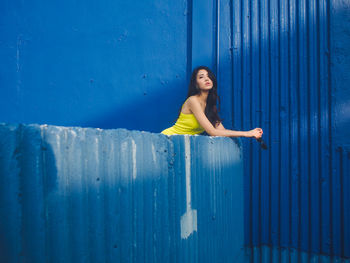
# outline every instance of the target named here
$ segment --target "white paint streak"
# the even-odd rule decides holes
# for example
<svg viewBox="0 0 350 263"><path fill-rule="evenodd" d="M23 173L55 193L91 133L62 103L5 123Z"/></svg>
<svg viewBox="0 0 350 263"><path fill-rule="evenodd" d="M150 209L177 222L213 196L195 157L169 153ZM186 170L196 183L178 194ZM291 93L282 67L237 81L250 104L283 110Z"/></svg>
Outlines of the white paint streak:
<svg viewBox="0 0 350 263"><path fill-rule="evenodd" d="M191 205L191 162L190 141L190 137L187 135L184 136L185 148L185 160L186 182L186 212L181 218L180 224L181 226L181 237L182 239L186 239L195 231L197 231L197 212L196 210L192 210Z"/></svg>
<svg viewBox="0 0 350 263"><path fill-rule="evenodd" d="M74 139L78 136L77 135L76 131L75 131L71 129L69 130Z"/></svg>
<svg viewBox="0 0 350 263"><path fill-rule="evenodd" d="M136 179L137 174L137 170L136 155L136 145L134 140L131 140L132 146L132 152L133 168L133 179Z"/></svg>
<svg viewBox="0 0 350 263"><path fill-rule="evenodd" d="M152 143L152 151L153 163L156 164L156 154L154 145Z"/></svg>
<svg viewBox="0 0 350 263"><path fill-rule="evenodd" d="M191 160L190 143L188 135L187 137L186 135L184 139L185 141L185 162L186 180L186 209L187 211L191 210Z"/></svg>

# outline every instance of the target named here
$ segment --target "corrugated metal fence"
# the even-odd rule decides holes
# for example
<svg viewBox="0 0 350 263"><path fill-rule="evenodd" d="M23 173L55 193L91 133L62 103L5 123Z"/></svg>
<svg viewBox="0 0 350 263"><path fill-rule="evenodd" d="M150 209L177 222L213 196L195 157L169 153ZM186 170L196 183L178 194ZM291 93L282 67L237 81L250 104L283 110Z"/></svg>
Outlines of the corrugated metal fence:
<svg viewBox="0 0 350 263"><path fill-rule="evenodd" d="M290 248L306 252L350 258L350 153L340 145L333 145L331 114L332 102L330 80L330 0L290 0L286 1L272 0L261 1L255 0L244 1L240 0L226 1L217 1L220 25L218 76L224 90L223 111L229 117L232 109L232 124L235 129L247 130L259 126L263 128L266 141L270 147L269 151L261 151L255 142L244 140L245 158L244 157L246 196L246 244L253 248L267 245L276 248ZM231 106L228 97L231 93L232 99ZM226 27L230 21L230 30ZM231 91L226 87L232 87Z"/></svg>
<svg viewBox="0 0 350 263"><path fill-rule="evenodd" d="M169 138L163 135L123 130L108 130L29 125L0 125L0 262L51 262L245 262L243 223L243 177L241 149L237 141L226 138L214 138L203 136L174 136Z"/></svg>

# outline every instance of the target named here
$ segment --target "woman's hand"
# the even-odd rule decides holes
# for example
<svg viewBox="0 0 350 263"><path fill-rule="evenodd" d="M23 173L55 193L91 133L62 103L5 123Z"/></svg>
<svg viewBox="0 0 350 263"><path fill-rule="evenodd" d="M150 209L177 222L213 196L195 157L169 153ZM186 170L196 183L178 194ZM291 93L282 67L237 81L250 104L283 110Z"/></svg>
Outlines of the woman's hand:
<svg viewBox="0 0 350 263"><path fill-rule="evenodd" d="M248 137L253 137L257 139L261 138L263 133L263 130L260 128L255 128L255 129L248 131Z"/></svg>

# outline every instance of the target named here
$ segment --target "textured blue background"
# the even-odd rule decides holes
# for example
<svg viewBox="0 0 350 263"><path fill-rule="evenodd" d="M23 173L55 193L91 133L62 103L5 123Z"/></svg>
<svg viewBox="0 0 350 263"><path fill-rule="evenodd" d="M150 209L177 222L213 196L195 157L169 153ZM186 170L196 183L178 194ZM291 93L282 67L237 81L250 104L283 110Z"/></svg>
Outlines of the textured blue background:
<svg viewBox="0 0 350 263"><path fill-rule="evenodd" d="M0 106L0 121L11 123L41 123L71 126L88 126L104 128L114 128L118 127L154 131L160 131L172 122L186 93L187 87L187 30L188 18L187 1L168 1L164 2L146 1L63 1L49 2L37 0L31 2L15 1L1 1L0 16L0 85L1 89Z"/></svg>
<svg viewBox="0 0 350 263"><path fill-rule="evenodd" d="M350 86L349 45L350 3L346 0L296 0L282 1L206 0L156 2L152 1L116 2L108 0L96 3L62 1L55 4L38 0L30 3L2 1L0 11L0 122L15 123L44 123L69 126L136 129L157 132L171 125L186 94L188 79L192 68L200 64L209 65L217 74L222 104L222 115L225 127L245 130L261 126L270 151L261 151L254 140L243 139L244 157L246 214L246 244L252 246L269 245L294 248L309 252L350 257L350 179L350 139L348 135L350 127Z"/></svg>
<svg viewBox="0 0 350 263"><path fill-rule="evenodd" d="M29 125L0 125L0 263L22 262L49 263L70 262L227 262L245 263L243 220L243 162L239 141L226 138L212 138L204 136L176 136L169 138L164 135L120 129L108 130ZM182 235L182 217L190 210L197 210L196 229L187 236ZM187 208L188 193L191 201L190 209Z"/></svg>

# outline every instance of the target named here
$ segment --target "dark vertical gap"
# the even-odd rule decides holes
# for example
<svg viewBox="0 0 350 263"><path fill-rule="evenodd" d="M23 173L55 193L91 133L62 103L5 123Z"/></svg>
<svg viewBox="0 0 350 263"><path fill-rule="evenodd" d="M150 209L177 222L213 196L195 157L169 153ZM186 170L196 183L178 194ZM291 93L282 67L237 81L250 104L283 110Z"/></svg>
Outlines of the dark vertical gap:
<svg viewBox="0 0 350 263"><path fill-rule="evenodd" d="M299 0L297 0L296 3L296 13L295 11L296 19L296 51L297 55L296 57L297 63L296 78L297 88L296 86L297 104L297 111L298 119L297 117L298 125L298 130L297 145L298 153L299 153L297 157L298 161L298 208L299 212L298 223L298 243L297 247L300 251L301 247L301 223L302 225L301 218L301 178L300 174L301 170L301 157L300 153L301 151L300 126L301 128L300 99L300 55L299 57L300 49L300 36L299 38L300 32L300 26L299 22L300 16L300 11ZM298 262L301 262L301 253L298 253Z"/></svg>
<svg viewBox="0 0 350 263"><path fill-rule="evenodd" d="M235 112L234 109L234 88L235 90L234 84L234 80L235 76L234 71L234 58L233 54L234 44L234 26L233 22L234 18L233 9L233 5L232 0L229 1L230 15L230 33L231 37L230 42L230 54L232 70L232 74L231 83L232 91L231 95L232 95L231 99L232 103L231 108L231 117L232 115L231 124L232 128L234 128L235 130L234 123Z"/></svg>
<svg viewBox="0 0 350 263"><path fill-rule="evenodd" d="M249 4L248 8L249 8L248 16L249 20L248 19L249 27L249 77L250 91L250 95L249 99L250 103L249 115L250 119L250 127L253 127L253 120L252 122L253 116L253 112L252 114L253 108L253 95L252 97L253 89L253 69L252 64L253 60L252 58L253 54L253 50L252 31L252 0L249 0ZM250 157L252 161L253 155L253 150L252 152L253 145L252 140L250 140L251 150ZM252 175L252 170L251 173Z"/></svg>
<svg viewBox="0 0 350 263"><path fill-rule="evenodd" d="M194 0L188 0L187 5L187 71L186 69L187 73L186 79L187 77L187 83L189 83L190 78L192 70L192 18L193 6L192 1Z"/></svg>
<svg viewBox="0 0 350 263"><path fill-rule="evenodd" d="M268 69L269 79L269 94L271 98L271 45L271 32L270 23L271 17L270 8L271 4L270 0L266 0L268 1L268 6L267 10L268 14L268 62L269 71ZM272 164L271 157L272 159L271 149L269 152L269 205L269 244L273 245L272 244L271 225L272 210L271 212L271 191L272 171L272 167L271 169ZM269 125L269 141L271 145L271 100L270 98L268 107ZM269 249L270 254L270 258L272 261L272 249Z"/></svg>
<svg viewBox="0 0 350 263"><path fill-rule="evenodd" d="M289 150L289 157L290 157L288 170L289 174L288 189L289 187L289 196L288 200L289 204L289 224L288 228L289 236L289 241L288 241L290 248L292 245L292 163L291 159L294 158L292 154L292 145L291 140L292 134L291 129L292 125L291 118L292 120L291 107L291 96L292 98L291 92L292 94L291 89L295 87L291 87L291 32L291 23L290 4L290 0L288 0L287 4L288 8L287 12L288 16L288 71L288 111L289 117L288 115L289 123L289 134L288 138L289 138L288 142ZM291 253L289 253L289 262L291 262Z"/></svg>
<svg viewBox="0 0 350 263"><path fill-rule="evenodd" d="M241 60L241 88L240 86L241 92L240 91L241 97L241 117L241 125L240 129L243 130L243 122L244 118L243 117L244 113L243 108L243 68L243 39L242 35L243 29L243 22L244 22L242 18L243 10L242 1L246 1L245 0L241 0L240 3L240 17L241 23L240 23L241 43L241 54L240 58Z"/></svg>
<svg viewBox="0 0 350 263"><path fill-rule="evenodd" d="M329 105L328 110L328 132L329 136L328 139L329 145L328 149L329 153L329 170L328 172L330 176L329 182L330 181L329 187L330 199L330 211L329 215L330 219L330 250L331 256L333 253L333 226L332 213L331 213L333 209L332 200L332 189L333 185L332 178L333 178L332 174L333 166L332 168L333 156L332 133L332 101L331 76L332 78L331 71L331 38L330 29L331 17L330 0L328 0L327 3L327 42L328 58L327 67L328 79L327 77L328 85L328 101Z"/></svg>
<svg viewBox="0 0 350 263"><path fill-rule="evenodd" d="M318 147L319 151L318 152L318 164L319 176L318 181L320 182L319 187L319 219L320 217L319 231L320 235L319 242L320 253L323 253L322 248L323 237L322 226L322 170L322 156L321 151L322 153L321 136L322 132L321 127L321 93L320 82L321 84L320 77L321 79L320 72L320 55L321 57L320 48L320 28L319 5L319 1L317 1L316 6L316 22L317 44L317 53L316 51L317 57L317 73L316 71L317 76L316 81L317 81L316 85L317 89L318 101L317 99L318 107Z"/></svg>
<svg viewBox="0 0 350 263"><path fill-rule="evenodd" d="M247 20L248 25L247 25L249 32L249 42L248 40L249 46L249 58L248 62L249 64L247 68L248 68L248 77L247 79L249 87L250 92L249 97L249 128L252 127L252 101L253 97L252 94L253 90L252 83L253 83L252 78L252 45L252 15L251 10L252 0L249 0L248 9L248 22ZM250 186L251 200L252 204L251 208L251 215L252 219L251 222L252 226L251 230L255 229L254 228L255 221L253 221L253 214L254 214L253 210L255 209L254 205L255 201L253 198L254 183L253 176L253 164L251 160L253 160L253 145L252 140L249 140L249 158L249 166ZM253 247L255 246L253 238L254 237L253 232L254 231L251 231L252 243ZM255 252L254 255L255 257Z"/></svg>
<svg viewBox="0 0 350 263"><path fill-rule="evenodd" d="M309 16L309 3L307 0L306 3L305 11L306 17L306 34L307 46L306 50L307 56L306 54L307 60L307 120L308 126L307 124L308 129L307 134L307 141L308 147L307 149L308 159L310 163L311 157L311 153L310 126L310 39L309 35L310 31L309 24L310 21ZM308 167L308 205L309 209L308 226L309 231L308 234L308 252L312 251L312 244L311 240L312 236L311 225L312 224L311 219L311 166L309 163ZM310 259L310 253L308 255L309 261Z"/></svg>
<svg viewBox="0 0 350 263"><path fill-rule="evenodd" d="M260 22L261 12L260 14L261 8L260 1L257 1L257 11L256 9L257 15L258 28L259 42L258 40L259 46L259 56L258 54L259 59L258 72L259 76L258 81L259 85L259 89L258 93L259 99L258 123L259 127L262 127L262 93L261 88L262 90L261 79L261 27L261 20ZM259 212L258 210L259 219L258 224L259 234L258 238L259 242L259 246L263 245L262 244L262 213L261 209L262 203L261 205L262 196L261 198L262 193L261 189L262 165L262 154L260 148L259 151L259 183L258 187L259 191ZM260 255L260 262L261 262L262 258ZM261 256L261 251L260 249L260 254Z"/></svg>
<svg viewBox="0 0 350 263"><path fill-rule="evenodd" d="M23 151L25 146L23 141L24 139L24 129L23 124L19 124L18 128L16 132L16 150L15 148L16 155L16 159L17 165L19 169L18 174L18 191L17 196L18 200L21 219L19 223L19 227L20 227L19 231L20 235L19 247L18 252L19 250L19 259L24 260L26 253L25 235L24 216L25 205L24 200L24 186L25 184L23 178L24 169L23 160L24 156Z"/></svg>
<svg viewBox="0 0 350 263"><path fill-rule="evenodd" d="M252 71L252 44L253 46L252 39L252 9L251 11L252 4L252 0L249 0L248 9L248 25L247 25L249 32L249 55L248 76L250 76L246 79L249 81L249 88L250 92L249 97L249 126L252 127L252 101L253 97L252 95L253 89L252 85L253 83L252 78L253 80ZM253 211L254 207L253 192L254 189L253 184L254 186L253 179L253 164L251 160L253 160L253 147L252 140L249 140L249 146L250 144L249 151L249 167L250 187L251 199L250 199L252 203L251 210L252 226L251 230L253 230L255 222L254 220L253 222ZM255 245L253 240L254 234L253 236L253 231L251 231L252 243L253 247Z"/></svg>
<svg viewBox="0 0 350 263"><path fill-rule="evenodd" d="M345 257L344 252L344 231L342 231L344 228L344 190L343 183L344 169L343 164L344 166L343 160L344 156L344 152L343 148L340 148L339 151L339 162L340 190L340 235L340 253L341 257Z"/></svg>
<svg viewBox="0 0 350 263"><path fill-rule="evenodd" d="M280 113L281 107L281 5L279 0L278 2L277 11L278 17L277 21L278 25L278 31L277 29L278 38L277 36L278 46L278 80L277 78L278 86L278 109L279 113L278 124L278 138L279 142L278 147L278 172L279 176L278 181L278 210L279 208L278 217L278 244L280 249L281 245L281 212L282 212L281 205L281 150L281 117ZM281 255L281 250L279 249L279 262L282 262Z"/></svg>
<svg viewBox="0 0 350 263"><path fill-rule="evenodd" d="M243 18L243 6L242 2L245 0L240 0L240 16L239 18L241 22L240 25L240 31L241 35L240 40L240 47L241 45L240 52L240 61L241 65L240 78L241 79L240 84L240 96L241 104L240 102L241 112L240 116L241 120L241 125L240 129L243 130L244 124L243 125L244 115L244 111L243 107L244 103L243 94L243 88L244 84L243 77L244 72L243 67L243 63L244 59L243 52L244 47L243 42L244 40L242 36L244 19ZM248 221L249 237L249 242L248 246L250 247L250 254L252 255L252 259L250 260L253 260L254 253L252 241L252 218L251 213L252 209L251 194L251 186L249 183L249 193L250 201L248 205L249 207L249 217Z"/></svg>
<svg viewBox="0 0 350 263"><path fill-rule="evenodd" d="M42 191L43 197L43 207L45 219L44 222L45 230L44 228L45 242L45 250L44 248L45 253L44 257L47 262L51 260L49 258L50 254L50 249L48 248L50 243L49 240L49 235L48 231L49 227L49 222L48 203L47 199L48 193L48 181L47 160L47 154L49 150L47 146L45 133L43 129L41 129L41 147L42 177L42 181L43 189L42 187L43 193Z"/></svg>

